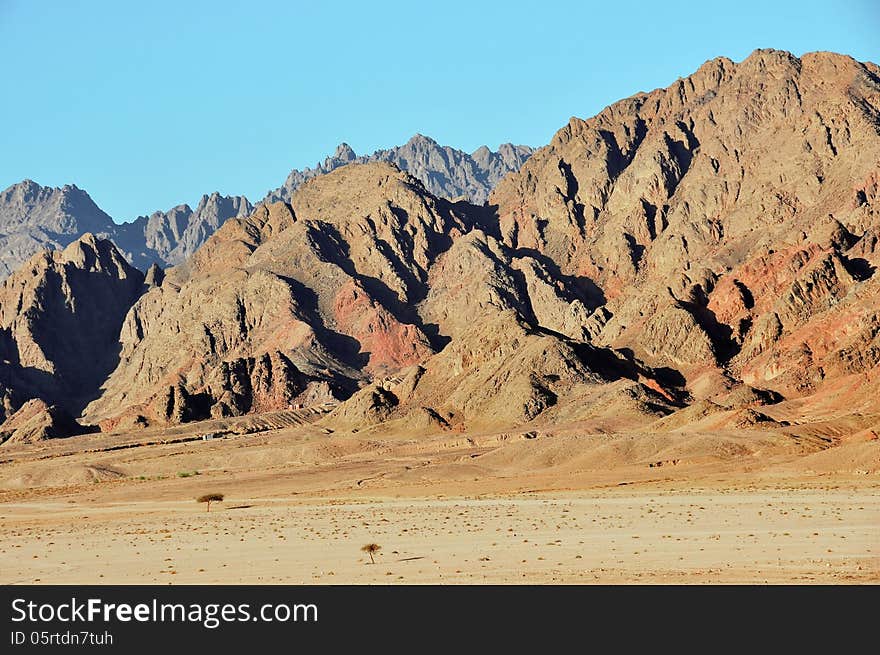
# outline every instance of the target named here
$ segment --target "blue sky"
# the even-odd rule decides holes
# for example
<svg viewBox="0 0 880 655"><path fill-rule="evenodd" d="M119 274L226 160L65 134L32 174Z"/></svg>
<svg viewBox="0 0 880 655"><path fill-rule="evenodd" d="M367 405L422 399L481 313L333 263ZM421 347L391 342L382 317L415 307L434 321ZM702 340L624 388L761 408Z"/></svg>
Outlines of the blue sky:
<svg viewBox="0 0 880 655"><path fill-rule="evenodd" d="M282 182L291 168L311 166L345 140L360 154L402 143L417 131L467 151L508 141L542 146L572 115L587 117L624 96L666 85L691 72L706 60L722 54L738 62L759 46L794 51L832 50L880 63L880 3L873 0L840 1L634 2L627 0L601 2L544 0L492 2L448 0L441 2L261 2L0 0L0 122L0 189L28 177L44 185L78 184L118 221L198 199L202 193L245 194L254 201Z"/></svg>

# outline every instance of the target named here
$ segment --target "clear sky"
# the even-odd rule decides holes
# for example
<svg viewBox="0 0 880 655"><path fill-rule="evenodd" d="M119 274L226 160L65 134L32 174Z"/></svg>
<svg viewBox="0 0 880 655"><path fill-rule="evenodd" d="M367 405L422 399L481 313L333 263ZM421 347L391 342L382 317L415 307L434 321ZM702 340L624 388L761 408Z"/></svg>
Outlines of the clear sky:
<svg viewBox="0 0 880 655"><path fill-rule="evenodd" d="M502 2L446 0L433 2L226 1L0 0L0 189L28 177L44 185L78 184L118 221L188 202L214 190L259 200L268 189L280 185L290 169L313 165L345 140L360 154L403 143L416 131L467 151L508 141L543 146L571 115L588 117L622 97L666 85L694 71L704 60L723 55L739 62L758 46L785 49L797 53L827 49L880 63L880 2L874 0L683 2L508 0Z"/></svg>

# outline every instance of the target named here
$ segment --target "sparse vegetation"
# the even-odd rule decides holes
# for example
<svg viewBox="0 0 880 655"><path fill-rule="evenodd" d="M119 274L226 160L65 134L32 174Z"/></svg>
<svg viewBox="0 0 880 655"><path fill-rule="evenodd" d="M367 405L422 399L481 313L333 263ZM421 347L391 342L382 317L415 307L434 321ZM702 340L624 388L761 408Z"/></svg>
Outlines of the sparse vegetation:
<svg viewBox="0 0 880 655"><path fill-rule="evenodd" d="M220 502L224 500L224 495L219 493L210 493L212 494L207 494L197 497L196 501L200 503L207 503L207 511L210 511L210 506L211 502Z"/></svg>
<svg viewBox="0 0 880 655"><path fill-rule="evenodd" d="M200 475L199 471L193 470L195 471L182 471L177 473L178 477L182 478L186 478L194 476Z"/></svg>
<svg viewBox="0 0 880 655"><path fill-rule="evenodd" d="M381 546L375 543L370 543L363 546L361 550L369 555L372 564L375 564L374 554L381 550Z"/></svg>

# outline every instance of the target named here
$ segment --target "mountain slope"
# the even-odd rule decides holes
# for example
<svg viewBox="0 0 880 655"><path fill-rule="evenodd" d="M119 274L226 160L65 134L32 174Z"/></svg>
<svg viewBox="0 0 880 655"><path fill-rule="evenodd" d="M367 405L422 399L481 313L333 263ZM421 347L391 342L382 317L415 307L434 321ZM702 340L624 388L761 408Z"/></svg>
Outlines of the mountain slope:
<svg viewBox="0 0 880 655"><path fill-rule="evenodd" d="M78 415L87 402L97 396L100 383L115 365L119 330L124 316L143 288L143 274L130 266L110 242L88 233L61 251L43 251L34 256L20 269L0 284L0 412L4 417L13 413L27 400L38 398Z"/></svg>
<svg viewBox="0 0 880 655"><path fill-rule="evenodd" d="M655 365L672 367L686 374L695 394L711 394L736 380L772 387L791 397L812 393L836 376L871 375L877 364L877 210L876 181L880 172L880 71L876 65L829 53L813 53L798 59L782 51L758 50L739 65L722 58L707 63L694 74L668 87L620 101L589 120L573 119L517 173L503 180L493 194L505 243L514 248L540 252L558 264L562 272L596 288L606 300L602 322L594 331L593 343L629 349Z"/></svg>
<svg viewBox="0 0 880 655"><path fill-rule="evenodd" d="M362 386L350 403L381 414L384 401L400 404L403 415L445 412L445 423L478 422L490 399L514 408L504 413L514 421L527 420L549 406L558 386L596 383L601 377L586 360L596 356L604 371L617 356L592 354L558 334L540 330L536 313L551 322L575 309L589 313L576 292L538 278L552 276L528 256L517 264L528 268L528 274L512 270L511 254L494 238L491 212L463 203L454 204L431 196L417 179L386 163L351 164L305 183L287 204L260 205L250 218L230 220L184 265L170 270L162 285L147 292L134 306L123 325L121 362L106 383L106 392L86 410L91 420L164 422L282 408L317 398L346 397ZM482 363L495 355L474 355L472 341L484 337L466 334L483 320L496 324L496 338L535 343L530 350L486 385ZM443 359L460 340L464 350L457 371L482 389L482 402L450 403L443 395L450 371ZM376 391L379 405L373 403L370 384L392 379L409 370L410 388L406 399L389 390ZM616 365L636 378L632 364L621 362ZM501 399L516 392L523 406ZM427 372L423 385L418 384L422 365ZM547 374L535 374L542 365Z"/></svg>

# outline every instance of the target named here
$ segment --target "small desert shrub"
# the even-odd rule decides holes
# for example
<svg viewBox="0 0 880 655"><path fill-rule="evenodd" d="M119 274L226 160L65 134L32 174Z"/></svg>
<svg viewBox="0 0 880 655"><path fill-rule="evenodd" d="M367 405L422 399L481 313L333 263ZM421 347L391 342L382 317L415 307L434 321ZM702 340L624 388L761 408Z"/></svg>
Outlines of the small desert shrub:
<svg viewBox="0 0 880 655"><path fill-rule="evenodd" d="M374 554L381 550L381 546L374 543L370 543L363 546L361 550L369 555L371 562L375 565Z"/></svg>
<svg viewBox="0 0 880 655"><path fill-rule="evenodd" d="M200 503L207 503L207 511L210 511L210 502L220 502L224 500L224 495L219 493L210 493L212 494L207 494L197 497L196 501Z"/></svg>
<svg viewBox="0 0 880 655"><path fill-rule="evenodd" d="M185 471L182 471L177 473L178 477L182 478L186 478L199 475L199 471L193 471L189 472Z"/></svg>

